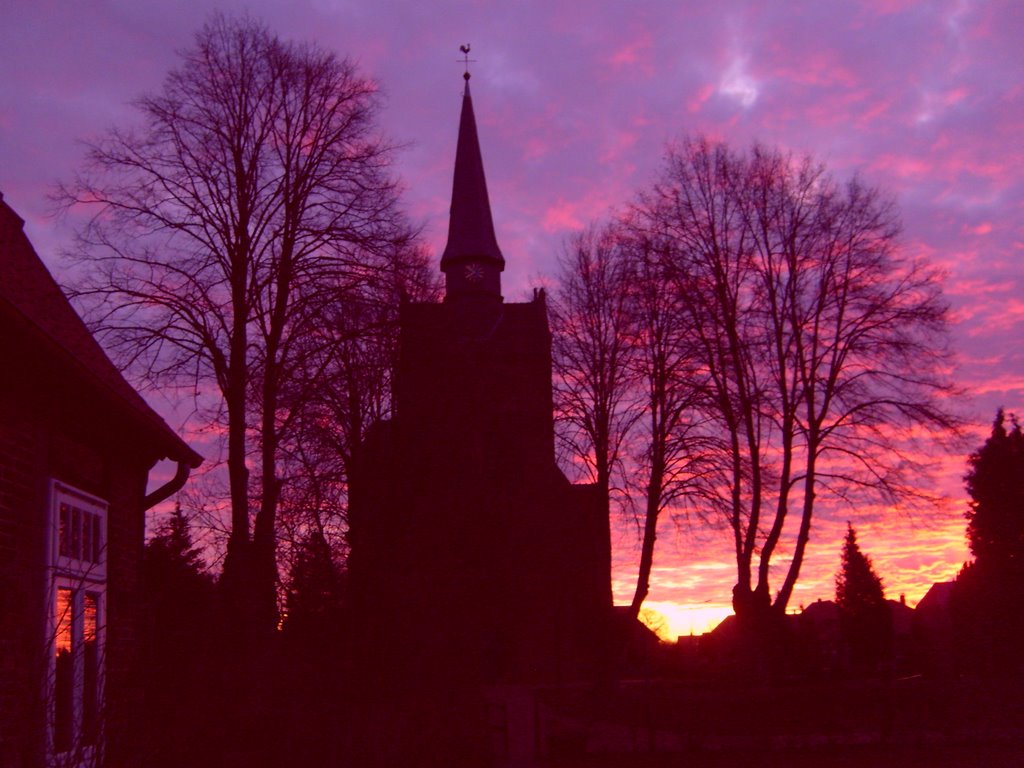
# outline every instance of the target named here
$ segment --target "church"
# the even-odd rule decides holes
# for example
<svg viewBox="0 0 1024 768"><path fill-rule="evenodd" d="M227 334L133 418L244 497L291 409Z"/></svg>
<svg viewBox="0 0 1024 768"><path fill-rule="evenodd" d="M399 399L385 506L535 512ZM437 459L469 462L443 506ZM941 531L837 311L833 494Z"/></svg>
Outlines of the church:
<svg viewBox="0 0 1024 768"><path fill-rule="evenodd" d="M373 689L418 691L450 720L494 686L553 686L592 680L601 663L612 614L609 520L596 486L571 484L555 463L550 338L543 290L526 303L505 302L500 289L505 260L496 239L467 73L458 134L447 245L439 262L446 279L443 303L406 303L401 307L399 352L394 383L394 417L371 428L352 474L350 505L350 565L358 665ZM423 724L424 714L413 708L406 716Z"/></svg>

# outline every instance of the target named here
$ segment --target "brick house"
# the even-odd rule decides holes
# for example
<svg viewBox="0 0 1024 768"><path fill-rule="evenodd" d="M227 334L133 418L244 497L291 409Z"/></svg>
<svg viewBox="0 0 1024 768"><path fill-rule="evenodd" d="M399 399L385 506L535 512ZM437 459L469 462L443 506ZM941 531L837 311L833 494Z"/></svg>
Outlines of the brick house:
<svg viewBox="0 0 1024 768"><path fill-rule="evenodd" d="M139 709L138 674L144 511L178 490L201 460L123 379L67 301L23 232L23 221L0 197L0 767L128 765L132 763L132 719ZM161 458L178 462L174 479L147 495L148 472Z"/></svg>

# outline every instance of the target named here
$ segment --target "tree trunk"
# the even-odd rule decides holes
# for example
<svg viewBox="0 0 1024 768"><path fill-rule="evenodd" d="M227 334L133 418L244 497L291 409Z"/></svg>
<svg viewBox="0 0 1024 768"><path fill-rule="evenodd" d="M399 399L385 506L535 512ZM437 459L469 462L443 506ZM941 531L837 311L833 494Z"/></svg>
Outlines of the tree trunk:
<svg viewBox="0 0 1024 768"><path fill-rule="evenodd" d="M807 545L809 541L815 494L816 464L816 452L818 448L818 442L816 437L812 437L809 441L808 450L808 458L803 508L801 521L793 556L786 578L775 600L774 606L779 612L784 612L787 606L798 578Z"/></svg>
<svg viewBox="0 0 1024 768"><path fill-rule="evenodd" d="M643 603L649 593L650 579L653 564L653 560L664 477L664 462L663 453L656 444L653 448L651 470L647 493L644 530L636 589L629 610L629 617L635 621L638 617Z"/></svg>

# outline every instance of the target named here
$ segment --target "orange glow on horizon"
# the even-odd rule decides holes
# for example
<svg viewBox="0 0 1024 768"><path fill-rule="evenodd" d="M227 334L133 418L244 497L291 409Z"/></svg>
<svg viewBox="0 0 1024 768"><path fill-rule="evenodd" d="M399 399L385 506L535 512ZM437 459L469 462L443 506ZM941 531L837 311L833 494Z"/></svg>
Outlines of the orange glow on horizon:
<svg viewBox="0 0 1024 768"><path fill-rule="evenodd" d="M725 618L733 613L731 605L709 602L696 605L685 605L661 601L646 601L641 612L640 619L665 640L673 642L680 636L704 634L711 631ZM663 626L659 626L659 618L664 620ZM646 616L643 611L651 611Z"/></svg>
<svg viewBox="0 0 1024 768"><path fill-rule="evenodd" d="M970 554L967 547L963 514L968 502L960 486L959 470L962 462L957 456L940 456L936 470L938 484L930 490L944 497L937 506L911 510L881 504L852 506L824 503L815 518L812 535L787 612L795 613L818 600L834 600L835 575L839 567L842 542L848 518L854 525L861 545L881 577L887 599L898 600L903 596L913 608L934 584L953 580ZM667 518L661 522L649 597L643 607L664 616L662 633L671 641L680 636L705 634L732 613L731 596L736 577L734 555L725 532L697 523L677 525ZM613 583L616 604L629 604L635 589L639 545L635 525L621 519L613 521L614 552ZM772 564L770 583L773 592L778 589L792 554L792 537L784 536Z"/></svg>

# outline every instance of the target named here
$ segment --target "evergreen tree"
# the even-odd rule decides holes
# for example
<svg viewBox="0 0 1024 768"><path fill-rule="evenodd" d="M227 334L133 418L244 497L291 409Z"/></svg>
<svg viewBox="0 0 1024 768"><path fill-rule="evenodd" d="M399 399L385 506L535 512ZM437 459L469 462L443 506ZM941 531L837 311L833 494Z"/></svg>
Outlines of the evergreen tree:
<svg viewBox="0 0 1024 768"><path fill-rule="evenodd" d="M148 601L150 617L151 646L157 654L176 658L182 654L189 654L188 647L194 644L195 636L210 634L209 622L214 596L214 581L205 571L205 566L198 547L193 544L188 520L177 503L174 510L156 535L146 543L143 560L143 573ZM176 663L167 658L164 662Z"/></svg>
<svg viewBox="0 0 1024 768"><path fill-rule="evenodd" d="M204 752L210 752L216 730L217 694L215 680L222 659L214 652L217 620L213 579L207 574L199 551L192 540L188 521L178 504L158 533L147 542L143 558L143 576L147 599L143 687L145 691L145 739L150 748L146 763L157 768L182 765L202 766L207 764Z"/></svg>
<svg viewBox="0 0 1024 768"><path fill-rule="evenodd" d="M999 409L994 422L991 436L969 459L969 470L965 478L966 487L971 499L966 516L968 520L967 535L972 553L980 566L1004 571L1019 570L1024 559L1024 436L1016 419L1011 416L1012 429L1008 432L1005 426L1006 418L1003 409Z"/></svg>
<svg viewBox="0 0 1024 768"><path fill-rule="evenodd" d="M854 669L861 672L876 670L888 657L892 643L892 622L881 579L875 572L870 558L862 552L858 544L855 530L848 522L848 531L844 541L840 569L836 576L836 602L840 612L841 631Z"/></svg>
<svg viewBox="0 0 1024 768"><path fill-rule="evenodd" d="M840 572L836 575L836 602L840 609L852 613L860 612L885 602L884 589L880 578L875 572L870 558L862 553L857 542L856 533L848 521L848 530L843 547Z"/></svg>
<svg viewBox="0 0 1024 768"><path fill-rule="evenodd" d="M969 470L964 480L971 499L967 513L967 538L975 561L966 565L957 578L951 605L959 663L963 670L992 674L1022 670L1021 649L1024 645L1024 440L1019 423L1011 416L1008 431L1004 411L999 408L989 438L968 460Z"/></svg>
<svg viewBox="0 0 1024 768"><path fill-rule="evenodd" d="M323 534L317 531L309 535L301 545L290 571L285 600L285 612L282 629L288 638L301 644L319 644L337 647L342 624L344 605L344 575L335 563L329 546Z"/></svg>
<svg viewBox="0 0 1024 768"><path fill-rule="evenodd" d="M145 558L152 576L156 576L158 568L170 571L177 571L178 575L191 574L196 577L201 577L204 567L199 550L193 543L189 523L178 503L159 533L147 542Z"/></svg>
<svg viewBox="0 0 1024 768"><path fill-rule="evenodd" d="M277 703L275 726L280 729L288 746L289 765L339 765L337 725L352 719L350 688L351 682L351 636L345 610L345 571L337 566L334 553L321 531L315 529L295 543L295 557L287 574L281 635L279 679L275 692Z"/></svg>

